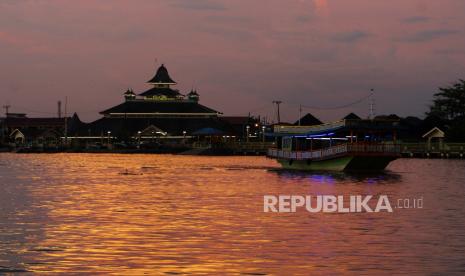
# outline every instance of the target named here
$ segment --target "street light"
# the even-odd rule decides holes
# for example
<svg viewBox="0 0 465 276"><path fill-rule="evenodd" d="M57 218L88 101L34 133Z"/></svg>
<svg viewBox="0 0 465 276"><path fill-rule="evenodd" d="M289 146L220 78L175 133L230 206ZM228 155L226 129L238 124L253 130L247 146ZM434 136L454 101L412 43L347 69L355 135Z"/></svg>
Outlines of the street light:
<svg viewBox="0 0 465 276"><path fill-rule="evenodd" d="M262 136L263 144L265 141L265 134L266 126L262 126Z"/></svg>
<svg viewBox="0 0 465 276"><path fill-rule="evenodd" d="M246 127L246 141L248 144L249 140L249 135L250 127L248 124Z"/></svg>
<svg viewBox="0 0 465 276"><path fill-rule="evenodd" d="M107 131L107 143L108 147L110 144L110 139L111 131Z"/></svg>
<svg viewBox="0 0 465 276"><path fill-rule="evenodd" d="M143 132L139 131L137 132L138 134L138 148L140 148L141 140L141 133Z"/></svg>

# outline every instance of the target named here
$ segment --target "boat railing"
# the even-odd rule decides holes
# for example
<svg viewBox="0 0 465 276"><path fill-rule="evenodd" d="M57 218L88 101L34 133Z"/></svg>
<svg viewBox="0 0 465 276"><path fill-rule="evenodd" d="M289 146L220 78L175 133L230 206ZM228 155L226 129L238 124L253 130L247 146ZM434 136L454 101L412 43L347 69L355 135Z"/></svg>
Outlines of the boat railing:
<svg viewBox="0 0 465 276"><path fill-rule="evenodd" d="M269 157L285 159L303 160L314 159L319 159L346 154L346 153L363 154L395 155L400 154L400 145L396 144L378 143L346 143L339 145L312 151L289 151L272 148L268 150L268 155Z"/></svg>
<svg viewBox="0 0 465 276"><path fill-rule="evenodd" d="M348 148L350 152L364 152L383 153L400 153L400 145L396 144L376 143L377 144L367 143L354 143L350 144L347 144Z"/></svg>

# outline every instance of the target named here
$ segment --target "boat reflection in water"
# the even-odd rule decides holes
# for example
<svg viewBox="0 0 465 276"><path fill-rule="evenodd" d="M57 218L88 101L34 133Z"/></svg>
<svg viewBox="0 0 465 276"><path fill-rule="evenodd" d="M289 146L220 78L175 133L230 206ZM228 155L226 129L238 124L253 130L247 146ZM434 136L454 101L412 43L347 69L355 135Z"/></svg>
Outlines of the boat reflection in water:
<svg viewBox="0 0 465 276"><path fill-rule="evenodd" d="M271 169L270 172L274 172L281 177L285 178L294 179L310 179L312 183L329 184L337 184L348 183L352 184L356 183L363 184L395 184L400 182L403 175L392 172L387 171L375 172L353 172L323 171L313 171L309 172L281 169Z"/></svg>
<svg viewBox="0 0 465 276"><path fill-rule="evenodd" d="M397 160L389 166L389 173L368 176L288 172L279 170L274 161L261 157L197 157L164 155L64 154L38 155L0 154L0 272L15 271L74 273L157 274L242 274L249 275L290 274L377 274L381 272L428 273L457 273L463 270L463 257L465 253L465 241L463 231L465 224L463 180L465 176L464 163L459 160ZM391 198L423 198L425 207L421 209L396 210L392 213L310 213L306 212L286 213L263 213L263 195L311 195L316 194L345 195L387 195Z"/></svg>

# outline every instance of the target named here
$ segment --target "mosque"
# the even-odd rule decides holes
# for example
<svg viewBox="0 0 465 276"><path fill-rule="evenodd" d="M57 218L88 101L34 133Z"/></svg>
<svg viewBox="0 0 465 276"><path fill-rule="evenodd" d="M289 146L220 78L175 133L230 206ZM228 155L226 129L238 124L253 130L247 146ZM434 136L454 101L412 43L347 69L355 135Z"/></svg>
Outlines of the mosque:
<svg viewBox="0 0 465 276"><path fill-rule="evenodd" d="M194 89L183 95L179 90L172 88L177 84L171 77L166 67L162 64L157 70L154 76L147 82L151 87L147 90L137 94L131 88L123 93L124 101L120 104L100 112L102 118L90 123L74 122L74 129L70 129L67 138L71 140L102 139L110 138L122 141L129 141L133 139L153 139L154 136L168 140L182 139L194 136L239 136L243 134L238 132L238 126L232 123L230 119L237 121L237 117L223 117L221 112L200 104L200 94ZM241 117L244 125L254 123L249 121L248 117Z"/></svg>

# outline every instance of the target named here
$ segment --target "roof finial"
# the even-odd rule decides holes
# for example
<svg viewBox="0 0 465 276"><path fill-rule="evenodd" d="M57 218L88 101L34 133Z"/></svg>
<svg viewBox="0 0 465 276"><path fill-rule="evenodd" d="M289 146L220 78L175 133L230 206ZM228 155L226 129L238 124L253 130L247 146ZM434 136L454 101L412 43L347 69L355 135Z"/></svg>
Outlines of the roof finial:
<svg viewBox="0 0 465 276"><path fill-rule="evenodd" d="M163 63L157 70L155 76L147 82L150 83L155 84L160 85L158 84L174 85L177 83L176 82L170 78L167 68L166 68Z"/></svg>

